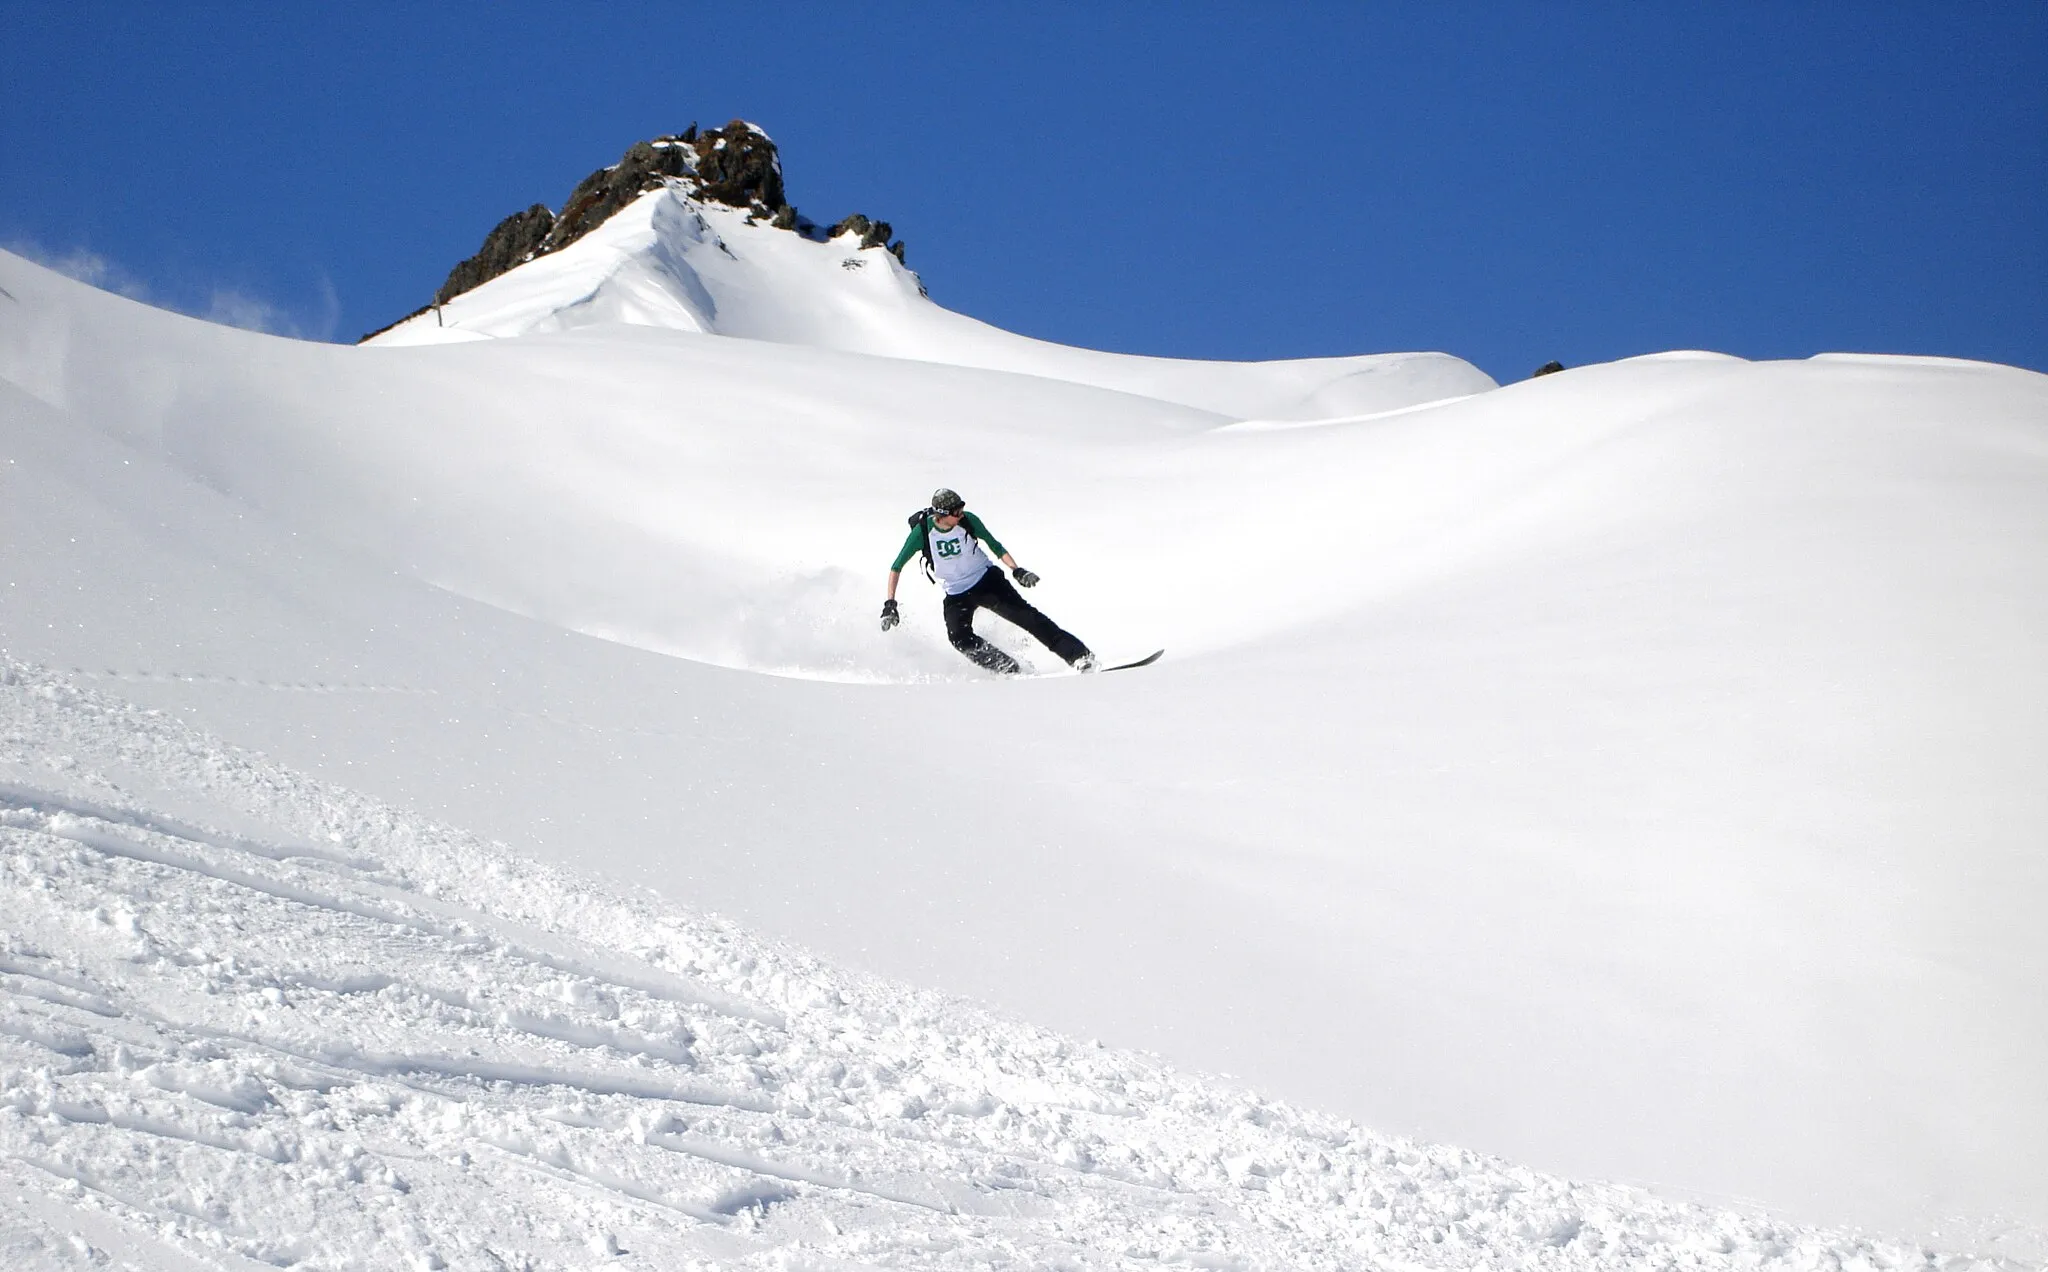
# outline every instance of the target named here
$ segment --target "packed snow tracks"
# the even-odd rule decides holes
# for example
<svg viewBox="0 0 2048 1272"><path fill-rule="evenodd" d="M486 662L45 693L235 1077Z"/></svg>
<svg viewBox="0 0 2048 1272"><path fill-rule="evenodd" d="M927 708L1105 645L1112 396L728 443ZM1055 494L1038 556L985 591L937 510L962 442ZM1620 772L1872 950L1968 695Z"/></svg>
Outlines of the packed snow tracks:
<svg viewBox="0 0 2048 1272"><path fill-rule="evenodd" d="M11 663L0 670L0 1234L7 1267L338 1268L685 1267L1173 1268L1930 1266L1930 1255L1554 1179L1461 1151L1410 1144L1171 1071L1155 1059L1070 1041L952 1000L837 971L724 922L518 860L494 845L305 778L65 679Z"/></svg>

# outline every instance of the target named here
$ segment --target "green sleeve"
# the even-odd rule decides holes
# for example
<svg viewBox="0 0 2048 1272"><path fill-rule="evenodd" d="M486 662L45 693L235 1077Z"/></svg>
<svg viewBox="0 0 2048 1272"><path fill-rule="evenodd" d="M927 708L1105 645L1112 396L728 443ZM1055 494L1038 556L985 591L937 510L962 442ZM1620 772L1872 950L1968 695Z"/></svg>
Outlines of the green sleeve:
<svg viewBox="0 0 2048 1272"><path fill-rule="evenodd" d="M900 572L906 563L914 556L918 555L922 549L921 539L924 533L924 527L920 525L913 525L891 568L892 572Z"/></svg>
<svg viewBox="0 0 2048 1272"><path fill-rule="evenodd" d="M977 515L970 511L964 513L962 519L971 534L990 549L996 557L1001 558L1007 551L999 541L995 539Z"/></svg>

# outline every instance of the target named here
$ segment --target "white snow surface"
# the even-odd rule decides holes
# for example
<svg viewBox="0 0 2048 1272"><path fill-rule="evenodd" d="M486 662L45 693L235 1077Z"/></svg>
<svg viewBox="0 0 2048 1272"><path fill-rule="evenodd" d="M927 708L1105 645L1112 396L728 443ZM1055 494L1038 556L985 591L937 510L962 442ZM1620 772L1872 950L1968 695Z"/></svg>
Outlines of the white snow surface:
<svg viewBox="0 0 2048 1272"><path fill-rule="evenodd" d="M1117 355L1026 338L944 309L925 297L919 278L880 247L860 249L855 234L820 242L752 220L745 211L693 198L686 183L675 182L641 197L566 249L537 258L369 340L376 345L439 343L628 324L1014 372L1134 393L1240 417L1310 418L1388 409L1492 389L1495 383L1470 363L1438 352L1238 363Z"/></svg>
<svg viewBox="0 0 2048 1272"><path fill-rule="evenodd" d="M1086 382L1052 356L1036 370L614 321L424 347L329 348L228 330L141 307L0 254L0 405L11 695L7 1007L41 1031L6 1061L10 1241L59 1267L86 1243L139 1266L234 1266L229 1255L323 1266L625 1259L832 1266L1475 1266L2036 1266L2048 1250L2048 791L2048 377L1979 363L1857 356L1759 364L1703 353L1636 359L1509 386L1290 410L1315 384ZM1107 655L1171 651L1147 671L992 683L946 648L929 588L906 579L904 627L875 630L882 575L912 507L951 484L1044 582L1032 599ZM945 1113L962 1053L992 1074L1026 1054L1052 1086L1137 1109L1119 1121L1077 1097ZM827 1130L813 1049L895 1066L836 1095L859 1133ZM197 1155L170 1175L231 1183L158 1201L156 1154ZM752 1087L704 1041L728 1029L760 1048ZM1187 1166L1111 1178L1146 1137ZM764 1108L720 1111L679 1097L738 1091ZM705 1164L655 1141L670 1135L744 1161ZM1236 1079L1185 1079L1131 1048ZM1042 1195L990 1183L1020 1161ZM351 1196L323 1218L286 1201ZM1016 631L984 629L1043 669Z"/></svg>
<svg viewBox="0 0 2048 1272"><path fill-rule="evenodd" d="M1474 1153L1386 1136L1166 1067L1157 1058L1074 1040L932 993L841 971L721 920L508 855L500 847L273 764L63 677L11 663L0 666L0 931L0 1249L10 1269L69 1268L1213 1268L1950 1267L1927 1250L1666 1201L1613 1185L1576 1184Z"/></svg>

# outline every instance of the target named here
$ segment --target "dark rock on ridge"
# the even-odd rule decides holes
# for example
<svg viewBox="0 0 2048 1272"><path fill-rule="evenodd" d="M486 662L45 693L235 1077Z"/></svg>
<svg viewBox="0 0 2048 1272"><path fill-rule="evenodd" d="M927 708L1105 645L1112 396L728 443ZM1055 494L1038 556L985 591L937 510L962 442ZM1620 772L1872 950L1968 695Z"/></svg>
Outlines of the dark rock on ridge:
<svg viewBox="0 0 2048 1272"><path fill-rule="evenodd" d="M1551 360L1535 370L1531 378L1539 377L1560 372L1566 369L1562 363L1556 360Z"/></svg>
<svg viewBox="0 0 2048 1272"><path fill-rule="evenodd" d="M826 239L838 237L843 234L850 233L858 235L860 239L859 247L863 249L887 244L893 232L890 223L883 221L872 221L862 214L856 213L832 226L826 233Z"/></svg>
<svg viewBox="0 0 2048 1272"><path fill-rule="evenodd" d="M698 189L702 198L736 207L769 209L772 213L786 205L779 154L774 144L763 132L734 120L722 134L717 130L708 131L694 142Z"/></svg>
<svg viewBox="0 0 2048 1272"><path fill-rule="evenodd" d="M592 231L642 194L672 182L682 183L694 197L747 210L750 218L815 239L829 239L847 232L859 234L859 248L885 247L901 262L906 258L902 241L891 242L892 226L857 214L824 231L787 203L778 149L766 133L740 119L719 128L699 129L695 122L684 132L634 144L617 164L594 172L574 188L558 216L539 203L498 223L476 254L456 265L429 305L407 318L442 304L537 257L560 250ZM390 326L361 337L365 341Z"/></svg>
<svg viewBox="0 0 2048 1272"><path fill-rule="evenodd" d="M450 298L475 287L530 259L540 251L557 225L557 218L545 205L536 204L528 209L504 219L487 236L479 252L456 266L435 296L434 304L443 304Z"/></svg>
<svg viewBox="0 0 2048 1272"><path fill-rule="evenodd" d="M548 239L539 247L542 253L560 249L591 231L644 192L659 188L672 178L693 180L697 197L773 217L781 214L786 206L778 152L766 134L737 119L724 128L699 131L694 124L685 133L634 144L618 164L591 174L573 190ZM787 209L794 227L795 209Z"/></svg>

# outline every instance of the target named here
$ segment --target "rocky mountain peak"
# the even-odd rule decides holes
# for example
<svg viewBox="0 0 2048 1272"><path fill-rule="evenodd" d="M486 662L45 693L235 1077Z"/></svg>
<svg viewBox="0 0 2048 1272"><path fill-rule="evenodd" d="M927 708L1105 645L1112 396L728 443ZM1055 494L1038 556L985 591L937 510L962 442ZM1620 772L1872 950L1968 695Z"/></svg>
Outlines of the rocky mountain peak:
<svg viewBox="0 0 2048 1272"><path fill-rule="evenodd" d="M780 155L773 140L758 126L737 118L724 126L700 129L694 122L685 131L633 144L618 162L588 175L571 191L559 215L540 203L505 218L487 235L478 253L456 264L430 304L414 314L446 302L526 262L561 249L583 237L646 192L674 184L695 198L749 211L749 218L821 241L847 234L858 235L860 248L885 247L902 262L905 248L900 240L892 242L890 223L855 214L824 229L800 214L786 199Z"/></svg>

